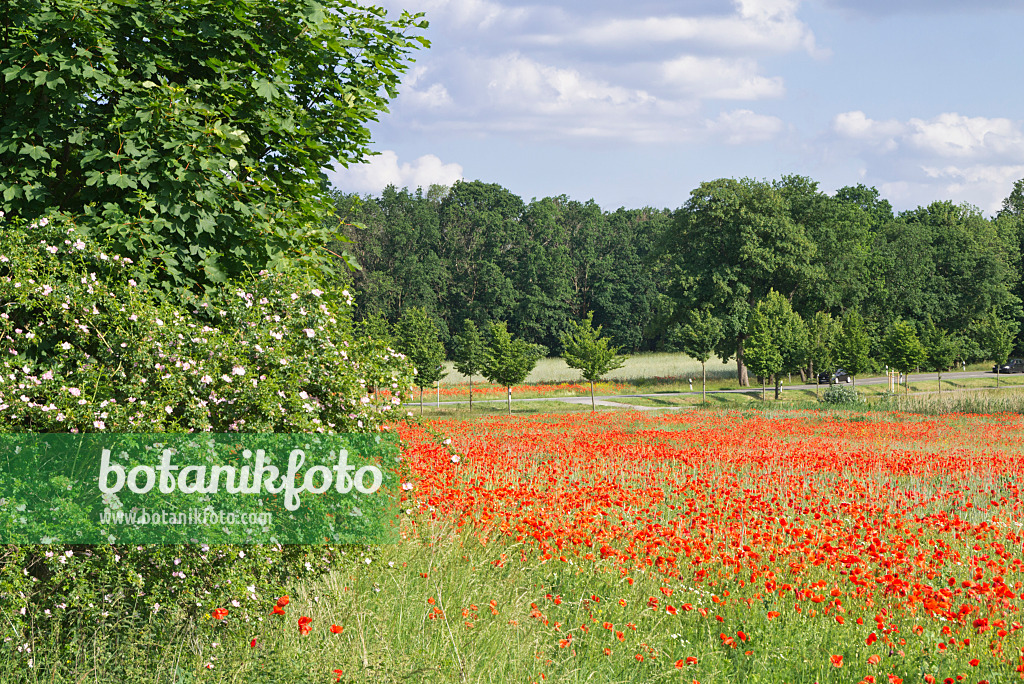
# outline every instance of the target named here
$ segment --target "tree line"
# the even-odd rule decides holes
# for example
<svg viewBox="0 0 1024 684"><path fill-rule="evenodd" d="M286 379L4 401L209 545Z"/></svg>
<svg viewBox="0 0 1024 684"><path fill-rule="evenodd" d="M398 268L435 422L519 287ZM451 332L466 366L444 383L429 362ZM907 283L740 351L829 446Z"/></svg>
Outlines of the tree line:
<svg viewBox="0 0 1024 684"><path fill-rule="evenodd" d="M825 315L842 331L856 328L865 349L865 372L887 365L886 334L903 322L922 340L932 328L955 347L955 357L966 362L990 358L982 331L990 318L1015 330L1022 315L1021 249L1024 190L1020 181L997 215L988 219L974 206L943 201L897 213L876 189L857 184L827 194L810 178L791 174L777 180L721 179L702 183L679 209L621 209L610 211L563 196L526 202L501 186L477 181L413 191L388 187L376 198L335 193L336 219L361 226L350 230L352 256L364 267L353 274L362 316L377 315L394 324L408 306L421 307L434 321L448 356L454 352L456 333L466 318L481 326L492 320L505 320L512 335L561 355L563 334L588 315L605 330L614 345L629 352L688 349L694 355L695 315L721 328L711 351L725 361L735 358L740 385L748 386L749 344L761 352L757 306L781 306L768 295L776 292L817 339L798 346L821 347ZM836 352L833 358L797 353L782 364L804 373L847 358ZM758 375L779 364L754 361Z"/></svg>

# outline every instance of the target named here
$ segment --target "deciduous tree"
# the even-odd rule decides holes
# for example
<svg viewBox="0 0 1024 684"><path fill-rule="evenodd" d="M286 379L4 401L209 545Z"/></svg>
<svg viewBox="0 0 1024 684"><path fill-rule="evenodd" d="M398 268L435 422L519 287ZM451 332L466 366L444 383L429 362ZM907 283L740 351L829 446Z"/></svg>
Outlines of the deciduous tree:
<svg viewBox="0 0 1024 684"><path fill-rule="evenodd" d="M513 339L509 333L505 321L500 321L491 324L487 333L488 341L482 372L489 381L507 387L508 412L511 416L511 386L523 383L535 366L539 358L539 353L537 347L520 339Z"/></svg>
<svg viewBox="0 0 1024 684"><path fill-rule="evenodd" d="M849 310L842 317L841 333L836 346L836 362L852 376L854 387L858 375L868 371L871 365L870 351L871 347L871 338L867 330L864 320L856 310Z"/></svg>
<svg viewBox="0 0 1024 684"><path fill-rule="evenodd" d="M960 353L960 347L957 340L944 330L936 326L932 319L929 315L923 324L920 338L925 350L925 358L922 366L927 370L938 373L938 389L941 394L941 375L951 367Z"/></svg>
<svg viewBox="0 0 1024 684"><path fill-rule="evenodd" d="M231 0L8 0L0 19L0 209L10 217L32 219L57 211L71 215L80 229L113 242L115 250L161 272L167 290L204 289L250 270L295 268L328 269L333 259L323 248L337 234L320 220L328 213L329 197L321 170L336 161L344 165L361 161L369 152L369 125L395 96L411 51L429 43L416 34L427 27L420 14L388 19L381 10L348 0Z"/></svg>
<svg viewBox="0 0 1024 684"><path fill-rule="evenodd" d="M702 403L706 404L706 363L723 337L722 324L714 317L709 309L692 309L687 314L683 323L678 327L677 337L679 345L684 353L700 362L702 367Z"/></svg>
<svg viewBox="0 0 1024 684"><path fill-rule="evenodd" d="M745 361L745 343L750 330L749 318L755 306L773 289L790 296L811 272L815 247L803 228L791 219L789 204L781 192L768 183L751 180L720 179L702 184L692 192L688 201L675 215L673 224L666 234L661 248L668 279L668 293L681 311L707 305L723 325L725 334L718 350L724 361L736 355L738 380L741 386L748 386Z"/></svg>
<svg viewBox="0 0 1024 684"><path fill-rule="evenodd" d="M473 376L482 372L486 358L486 345L474 321L470 319L466 319L463 324L463 330L455 337L453 357L455 369L469 378L469 406L471 411L473 394L472 383Z"/></svg>
<svg viewBox="0 0 1024 684"><path fill-rule="evenodd" d="M906 390L909 394L909 373L920 366L927 358L926 351L913 328L909 323L902 321L895 321L889 328L882 342L882 346L885 362L891 367L904 375Z"/></svg>
<svg viewBox="0 0 1024 684"><path fill-rule="evenodd" d="M999 387L999 366L1006 362L1013 348L1014 342L1018 327L1017 322L1001 319L996 310L992 308L986 314L975 321L972 327L975 339L979 347L996 366L996 386Z"/></svg>
<svg viewBox="0 0 1024 684"><path fill-rule="evenodd" d="M569 367L580 370L585 380L589 381L592 401L592 411L597 410L594 395L594 382L599 380L610 371L619 368L623 365L624 359L618 355L619 347L609 346L609 338L601 336L601 326L593 327L593 312L589 312L584 322L573 322L569 330L562 337L563 357Z"/></svg>
<svg viewBox="0 0 1024 684"><path fill-rule="evenodd" d="M821 371L832 373L836 364L837 344L841 335L841 326L839 321L835 319L828 312L818 311L810 320L807 325L808 331L808 356L810 373L814 376L817 397L819 392L818 381Z"/></svg>
<svg viewBox="0 0 1024 684"><path fill-rule="evenodd" d="M427 386L432 386L447 375L443 368L444 356L444 346L439 339L437 326L428 313L420 307L410 307L402 315L395 327L398 350L405 354L417 371L415 383L420 390L420 415L423 411L423 389Z"/></svg>

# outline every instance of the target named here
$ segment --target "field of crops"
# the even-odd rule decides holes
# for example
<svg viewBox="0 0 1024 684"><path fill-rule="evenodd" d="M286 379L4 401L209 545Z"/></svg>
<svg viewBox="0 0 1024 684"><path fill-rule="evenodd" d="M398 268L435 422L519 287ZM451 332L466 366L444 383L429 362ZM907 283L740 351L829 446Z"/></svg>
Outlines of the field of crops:
<svg viewBox="0 0 1024 684"><path fill-rule="evenodd" d="M1020 417L788 414L719 412L651 417L631 413L567 414L401 427L412 475L408 503L414 521L402 555L408 572L388 579L400 585L398 609L420 610L424 644L445 643L468 681L939 682L1018 681L1024 672L1024 633L1019 612L1024 578L1024 538L1020 524L1024 421ZM460 548L443 564L445 545ZM395 635L392 649L406 649Z"/></svg>

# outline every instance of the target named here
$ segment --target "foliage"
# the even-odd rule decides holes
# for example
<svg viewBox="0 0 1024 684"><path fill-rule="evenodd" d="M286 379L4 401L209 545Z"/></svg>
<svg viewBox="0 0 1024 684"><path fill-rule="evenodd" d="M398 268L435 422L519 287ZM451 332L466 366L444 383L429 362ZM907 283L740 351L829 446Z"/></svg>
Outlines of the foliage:
<svg viewBox="0 0 1024 684"><path fill-rule="evenodd" d="M941 374L949 369L961 353L959 340L951 336L945 331L937 327L929 315L921 329L920 339L925 351L925 357L921 365L926 369L938 374L939 388L941 392Z"/></svg>
<svg viewBox="0 0 1024 684"><path fill-rule="evenodd" d="M981 350L985 353L987 358L998 365L1006 362L1013 348L1014 340L1018 326L1016 322L1000 318L994 307L977 319L973 325L974 336Z"/></svg>
<svg viewBox="0 0 1024 684"><path fill-rule="evenodd" d="M393 410L392 400L408 389L410 371L398 353L384 349L369 357L351 337L351 295L346 291L326 293L297 275L262 276L233 283L218 301L185 312L157 299L144 285L147 275L128 259L109 254L88 238L78 237L70 221L42 219L37 226L8 221L0 231L0 338L11 352L0 364L0 429L10 432L153 432L189 430L223 432L339 432L379 426ZM359 401L369 381L393 387L392 395L370 402Z"/></svg>
<svg viewBox="0 0 1024 684"><path fill-rule="evenodd" d="M806 326L798 314L793 311L788 300L773 290L757 305L751 324L749 343L756 359L750 367L763 378L774 375L775 399L779 398L782 373L790 373L799 370L806 362L808 351L808 336Z"/></svg>
<svg viewBox="0 0 1024 684"><path fill-rule="evenodd" d="M868 371L871 364L870 352L871 346L871 338L867 331L864 320L857 311L853 310L845 313L842 318L841 334L836 347L836 360L841 367L853 376L855 384L856 376Z"/></svg>
<svg viewBox="0 0 1024 684"><path fill-rule="evenodd" d="M562 336L563 357L569 367L580 370L584 379L592 383L601 379L605 374L622 366L623 360L618 354L618 348L609 346L609 338L601 336L601 326L593 327L593 312L589 312L585 321L574 323L568 332Z"/></svg>
<svg viewBox="0 0 1024 684"><path fill-rule="evenodd" d="M692 309L686 314L685 323L677 328L676 338L683 352L701 363L702 379L702 401L706 401L706 364L714 350L722 340L723 332L721 322L715 319L709 309Z"/></svg>
<svg viewBox="0 0 1024 684"><path fill-rule="evenodd" d="M772 184L786 198L793 223L801 227L815 246L814 258L793 294L793 307L807 320L818 312L836 312L849 308L858 308L866 296L869 283L868 275L870 263L871 217L859 204L838 193L832 198L818 190L818 183L805 176L787 175Z"/></svg>
<svg viewBox="0 0 1024 684"><path fill-rule="evenodd" d="M9 219L0 224L0 337L6 350L0 377L0 430L7 432L355 432L379 430L396 412L411 385L412 370L400 353L365 348L351 337L351 296L347 291L324 292L299 275L260 276L232 282L211 305L193 310L178 310L146 288L147 271L78 234L67 217L51 217L32 224ZM24 666L27 656L13 653L29 618L49 609L63 623L97 627L118 623L129 633L157 615L170 621L194 617L208 606L238 601L243 613L258 597L297 573L323 571L336 559L337 548L234 546L85 547L77 546L0 548L0 610L12 619L4 622L0 647ZM368 385L388 386L389 392L369 397Z"/></svg>
<svg viewBox="0 0 1024 684"><path fill-rule="evenodd" d="M1014 346L1014 341L1018 331L1018 323L1000 318L995 308L992 308L983 316L973 322L972 327L973 336L979 348L996 366L996 381L997 387L999 382L999 366L1007 361Z"/></svg>
<svg viewBox="0 0 1024 684"><path fill-rule="evenodd" d="M883 330L893 319L921 322L930 314L938 327L948 330L966 330L973 319L982 315L993 306L1020 315L1020 301L1013 291L1021 275L1014 270L1019 260L1019 246L1015 234L1001 228L998 223L986 220L977 208L945 201L903 212L875 235L872 244L872 265L874 280L864 307L865 316L878 321Z"/></svg>
<svg viewBox="0 0 1024 684"><path fill-rule="evenodd" d="M667 291L681 310L707 305L724 327L723 340L718 350L724 361L736 354L740 384L745 386L745 341L752 326L749 320L755 306L773 290L788 294L793 292L808 278L816 249L803 227L791 219L789 203L781 192L767 183L750 180L720 179L702 184L690 194L689 200L675 215L674 223L666 234L660 250L669 280Z"/></svg>
<svg viewBox="0 0 1024 684"><path fill-rule="evenodd" d="M510 333L558 351L560 337L571 321L583 318L589 310L615 345L630 350L653 349L660 331L651 330L658 293L658 273L648 258L668 219L668 212L650 209L604 212L593 202L581 203L562 196L525 202L500 185L461 181L450 189L433 186L428 191L387 188L377 197L364 199L336 192L336 219L363 224L347 232L354 241L353 253L365 269L353 275L360 309L365 312L378 311L395 322L406 305L422 306L436 317L449 353L453 352L454 333L468 317L480 326L490 319L506 320Z"/></svg>
<svg viewBox="0 0 1024 684"><path fill-rule="evenodd" d="M864 401L859 396L855 388L839 384L830 384L822 394L822 401L832 404L854 404L861 403Z"/></svg>
<svg viewBox="0 0 1024 684"><path fill-rule="evenodd" d="M882 342L883 358L887 365L903 374L906 375L920 366L927 359L927 353L912 326L904 321L895 321L889 328ZM906 384L909 393L909 379Z"/></svg>
<svg viewBox="0 0 1024 684"><path fill-rule="evenodd" d="M746 363L753 372L762 379L762 384L770 377L781 372L783 365L783 358L780 350L774 339L773 323L760 303L751 316L750 331L745 352L746 356Z"/></svg>
<svg viewBox="0 0 1024 684"><path fill-rule="evenodd" d="M580 370L584 379L590 382L591 387L592 409L597 409L594 404L593 383L611 371L623 366L623 358L618 355L619 348L610 346L608 338L601 336L601 326L593 327L593 312L589 312L584 322L575 322L568 332L564 333L561 340L563 351L563 357L569 367Z"/></svg>
<svg viewBox="0 0 1024 684"><path fill-rule="evenodd" d="M470 392L469 396L470 408L472 409L472 377L481 373L485 362L486 346L482 337L475 323L470 319L466 319L463 323L463 331L455 338L453 356L454 366L457 371L469 378Z"/></svg>
<svg viewBox="0 0 1024 684"><path fill-rule="evenodd" d="M420 389L420 404L422 413L422 395L424 387L431 387L447 374L444 368L444 347L439 339L436 325L427 312L419 307L409 307L402 315L395 327L396 343L398 348L415 368L415 383Z"/></svg>
<svg viewBox="0 0 1024 684"><path fill-rule="evenodd" d="M487 331L487 343L482 370L484 376L490 381L506 387L508 391L508 410L511 414L511 385L522 384L540 357L537 348L521 339L513 339L509 333L505 321L491 323Z"/></svg>
<svg viewBox="0 0 1024 684"><path fill-rule="evenodd" d="M841 322L835 319L827 312L820 311L815 313L807 324L808 332L808 359L815 374L822 372L832 372L836 366L836 349L841 333Z"/></svg>
<svg viewBox="0 0 1024 684"><path fill-rule="evenodd" d="M350 0L272 2L268 0L123 1L12 0L0 20L5 39L0 45L0 211L30 221L56 211L72 214L85 232L114 241L110 250L157 271L166 290L207 289L261 269L280 271L293 266L329 269L332 259L322 248L338 234L320 219L329 205L321 171L336 160L345 165L362 160L369 152L369 125L396 95L400 76L408 67L410 52L429 43L415 33L427 28L420 14L387 19L378 8L364 8Z"/></svg>

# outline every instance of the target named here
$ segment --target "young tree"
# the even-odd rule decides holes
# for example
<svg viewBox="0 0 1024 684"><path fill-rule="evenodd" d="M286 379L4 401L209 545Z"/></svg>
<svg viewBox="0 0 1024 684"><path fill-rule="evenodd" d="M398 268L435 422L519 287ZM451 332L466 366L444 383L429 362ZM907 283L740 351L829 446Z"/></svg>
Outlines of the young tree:
<svg viewBox="0 0 1024 684"><path fill-rule="evenodd" d="M921 343L911 325L902 321L897 321L891 325L882 342L882 347L885 360L888 365L904 375L906 392L909 393L909 379L908 374L923 363L927 356L925 348Z"/></svg>
<svg viewBox="0 0 1024 684"><path fill-rule="evenodd" d="M511 386L522 383L533 369L540 356L537 347L520 339L512 339L503 320L489 325L488 340L482 372L489 381L505 386L507 390L508 412L511 416Z"/></svg>
<svg viewBox="0 0 1024 684"><path fill-rule="evenodd" d="M330 268L331 256L323 248L338 231L322 222L331 204L321 170L337 161L344 165L361 162L370 152L369 126L397 94L400 77L410 65L409 52L430 44L418 34L427 28L421 14L392 18L352 0L251 0L229 3L218 0L91 0L85 4L71 0L7 0L0 21L0 82L0 212L29 220L60 211L73 217L77 226L143 265L159 269L167 292L206 288L246 273L295 267Z"/></svg>
<svg viewBox="0 0 1024 684"><path fill-rule="evenodd" d="M775 400L780 399L781 374L799 371L806 362L808 353L808 335L806 325L800 316L793 309L788 299L772 289L759 305L772 328L772 338L782 360L781 368L774 376L774 386Z"/></svg>
<svg viewBox="0 0 1024 684"><path fill-rule="evenodd" d="M996 386L999 387L999 366L1006 362L1013 348L1018 327L1016 323L1012 321L1000 319L995 309L991 308L986 315L976 320L973 327L974 336L980 348L996 366Z"/></svg>
<svg viewBox="0 0 1024 684"><path fill-rule="evenodd" d="M424 387L433 385L448 374L443 369L444 347L438 337L438 330L433 320L422 307L410 307L402 315L396 325L396 333L398 350L405 354L416 369L416 378L415 383L420 390L420 415L423 411L423 391Z"/></svg>
<svg viewBox="0 0 1024 684"><path fill-rule="evenodd" d="M745 353L747 366L758 376L762 378L762 401L765 401L765 385L767 378L781 372L783 365L783 359L775 339L773 322L767 313L764 306L759 302L752 315Z"/></svg>
<svg viewBox="0 0 1024 684"><path fill-rule="evenodd" d="M722 341L724 334L723 327L720 321L714 317L708 308L702 309L691 309L686 316L684 324L680 326L678 333L678 340L681 348L684 353L700 362L702 366L702 404L706 404L706 364L717 345Z"/></svg>
<svg viewBox="0 0 1024 684"><path fill-rule="evenodd" d="M608 338L601 337L601 326L593 327L593 312L589 312L584 322L573 322L569 331L562 335L563 357L569 367L580 370L583 376L590 384L592 403L592 411L596 411L596 404L594 396L594 383L610 371L621 367L624 361L623 357L618 356L619 347L610 347Z"/></svg>
<svg viewBox="0 0 1024 684"><path fill-rule="evenodd" d="M956 339L950 336L947 332L936 326L930 314L922 327L921 341L925 349L924 369L937 372L939 392L941 393L941 374L951 367L960 353L960 349Z"/></svg>
<svg viewBox="0 0 1024 684"><path fill-rule="evenodd" d="M472 385L473 376L481 373L485 362L486 346L482 337L473 319L465 319L462 332L454 339L454 346L453 359L456 370L469 378L469 406L472 411L473 390Z"/></svg>
<svg viewBox="0 0 1024 684"><path fill-rule="evenodd" d="M841 333L836 346L836 354L835 358L838 364L852 376L854 388L856 384L856 377L869 369L871 362L870 356L871 338L867 331L863 318L854 310L850 310L843 315L842 320Z"/></svg>
<svg viewBox="0 0 1024 684"><path fill-rule="evenodd" d="M831 372L835 366L836 346L841 334L841 327L839 322L826 312L818 311L808 323L808 346L809 370L814 377L816 389L816 399L819 395L819 384L818 379L821 371Z"/></svg>

